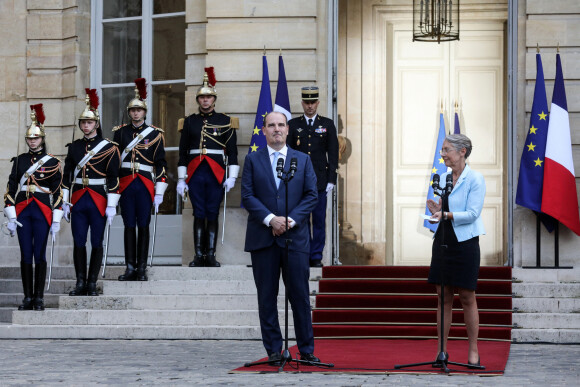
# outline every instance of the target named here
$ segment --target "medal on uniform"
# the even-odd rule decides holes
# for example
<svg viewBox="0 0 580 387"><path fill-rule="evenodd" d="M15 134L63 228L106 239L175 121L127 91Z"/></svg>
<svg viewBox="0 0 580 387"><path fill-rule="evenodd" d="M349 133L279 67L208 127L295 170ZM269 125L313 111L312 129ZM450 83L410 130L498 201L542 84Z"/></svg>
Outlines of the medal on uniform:
<svg viewBox="0 0 580 387"><path fill-rule="evenodd" d="M298 147L300 144L300 137L298 137L296 144Z"/></svg>

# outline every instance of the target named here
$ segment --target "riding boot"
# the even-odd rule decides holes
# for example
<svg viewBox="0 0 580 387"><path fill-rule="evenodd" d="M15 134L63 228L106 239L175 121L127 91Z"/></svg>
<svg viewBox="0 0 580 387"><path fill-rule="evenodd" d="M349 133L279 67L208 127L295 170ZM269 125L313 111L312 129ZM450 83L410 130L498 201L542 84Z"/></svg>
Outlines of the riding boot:
<svg viewBox="0 0 580 387"><path fill-rule="evenodd" d="M21 262L20 264L24 295L24 300L23 298L22 303L18 308L18 310L33 310L33 268L32 264Z"/></svg>
<svg viewBox="0 0 580 387"><path fill-rule="evenodd" d="M206 242L207 249L206 254L206 267L221 267L220 263L216 259L216 249L218 234L218 219L212 220L207 219Z"/></svg>
<svg viewBox="0 0 580 387"><path fill-rule="evenodd" d="M137 277L136 268L136 239L137 239L135 227L125 227L124 232L124 245L126 268L125 273L119 276L118 279L120 281L135 281Z"/></svg>
<svg viewBox="0 0 580 387"><path fill-rule="evenodd" d="M76 284L74 289L69 292L69 296L82 296L86 295L86 287L87 265L87 258L86 247L79 247L73 246L73 259L76 276Z"/></svg>
<svg viewBox="0 0 580 387"><path fill-rule="evenodd" d="M205 218L194 217L193 231L193 235L195 252L195 256L193 261L189 263L189 267L201 267L205 266L204 247Z"/></svg>
<svg viewBox="0 0 580 387"><path fill-rule="evenodd" d="M139 227L138 230L137 256L137 281L148 281L147 272L147 261L149 250L149 235L150 237L149 227Z"/></svg>
<svg viewBox="0 0 580 387"><path fill-rule="evenodd" d="M44 303L44 290L46 278L47 261L42 261L44 262L36 263L35 268L35 281L34 286L35 290L34 303L34 310L41 311L45 310Z"/></svg>
<svg viewBox="0 0 580 387"><path fill-rule="evenodd" d="M93 247L91 253L88 276L87 287L87 296L98 296L96 285L103 258L103 248L101 247L97 248Z"/></svg>

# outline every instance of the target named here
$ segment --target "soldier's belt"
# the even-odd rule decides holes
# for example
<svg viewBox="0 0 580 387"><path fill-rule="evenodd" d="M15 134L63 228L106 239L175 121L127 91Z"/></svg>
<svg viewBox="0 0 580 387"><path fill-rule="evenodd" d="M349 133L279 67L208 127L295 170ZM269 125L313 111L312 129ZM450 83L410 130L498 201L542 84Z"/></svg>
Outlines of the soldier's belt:
<svg viewBox="0 0 580 387"><path fill-rule="evenodd" d="M153 172L153 166L143 165L139 163L126 162L122 162L121 167L121 168L125 168L129 169L134 170L137 172L139 171L143 171L151 173Z"/></svg>
<svg viewBox="0 0 580 387"><path fill-rule="evenodd" d="M27 191L31 193L33 193L37 190L48 191L50 191L50 189L46 187L34 185L24 185L21 187L21 191Z"/></svg>
<svg viewBox="0 0 580 387"><path fill-rule="evenodd" d="M98 179L80 178L76 178L74 182L76 184L82 184L83 186L100 185L105 185L106 183L106 179L104 178Z"/></svg>
<svg viewBox="0 0 580 387"><path fill-rule="evenodd" d="M193 155L194 154L213 154L224 155L224 150L208 149L205 148L201 150L197 149L191 149L189 152L189 154Z"/></svg>

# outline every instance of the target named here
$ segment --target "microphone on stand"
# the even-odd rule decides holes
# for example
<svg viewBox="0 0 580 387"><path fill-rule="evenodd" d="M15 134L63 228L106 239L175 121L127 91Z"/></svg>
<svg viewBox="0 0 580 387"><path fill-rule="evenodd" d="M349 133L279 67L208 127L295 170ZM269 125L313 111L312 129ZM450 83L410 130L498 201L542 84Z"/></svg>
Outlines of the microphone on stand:
<svg viewBox="0 0 580 387"><path fill-rule="evenodd" d="M452 175L451 173L446 176L446 183L445 190L448 196L452 191L453 189L453 184Z"/></svg>
<svg viewBox="0 0 580 387"><path fill-rule="evenodd" d="M440 189L440 185L439 187L440 182L440 178L439 174L434 174L432 180L432 187L435 191L436 190Z"/></svg>
<svg viewBox="0 0 580 387"><path fill-rule="evenodd" d="M297 158L292 158L290 164L290 168L289 170L290 174L290 178L292 178L297 169Z"/></svg>
<svg viewBox="0 0 580 387"><path fill-rule="evenodd" d="M277 170L277 176L278 178L282 178L282 175L284 163L284 160L281 156L277 161L276 172Z"/></svg>

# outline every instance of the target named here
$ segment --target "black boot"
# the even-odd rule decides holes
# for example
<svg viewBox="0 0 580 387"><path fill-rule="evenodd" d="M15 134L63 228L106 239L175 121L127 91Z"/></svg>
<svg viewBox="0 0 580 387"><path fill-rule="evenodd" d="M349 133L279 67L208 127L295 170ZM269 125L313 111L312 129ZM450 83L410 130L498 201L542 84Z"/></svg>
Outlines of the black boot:
<svg viewBox="0 0 580 387"><path fill-rule="evenodd" d="M137 281L148 281L147 272L147 261L149 250L149 227L139 227L138 230L137 256Z"/></svg>
<svg viewBox="0 0 580 387"><path fill-rule="evenodd" d="M44 303L44 291L46 276L47 262L46 261L35 264L35 281L34 285L35 291L34 306L34 310L41 311L45 310Z"/></svg>
<svg viewBox="0 0 580 387"><path fill-rule="evenodd" d="M206 267L221 267L220 263L216 259L216 249L218 234L218 219L212 220L207 219L206 244L207 248L206 255Z"/></svg>
<svg viewBox="0 0 580 387"><path fill-rule="evenodd" d="M21 274L23 286L24 296L22 303L18 308L18 310L33 310L33 268L32 264L22 262L20 263L21 269Z"/></svg>
<svg viewBox="0 0 580 387"><path fill-rule="evenodd" d="M75 269L76 277L76 284L74 289L69 292L69 296L82 296L86 295L86 287L87 265L87 258L86 247L79 247L73 246L73 260Z"/></svg>
<svg viewBox="0 0 580 387"><path fill-rule="evenodd" d="M125 273L119 276L118 279L120 281L135 281L137 277L136 268L136 227L125 227L124 234L124 239L125 261L127 267Z"/></svg>
<svg viewBox="0 0 580 387"><path fill-rule="evenodd" d="M92 247L90 262L89 268L87 286L87 296L98 296L96 285L99 273L101 266L103 255L103 247L96 248Z"/></svg>
<svg viewBox="0 0 580 387"><path fill-rule="evenodd" d="M189 267L201 267L205 266L204 245L205 219L194 217L193 231L193 235L195 252L195 256L193 261L189 263Z"/></svg>

